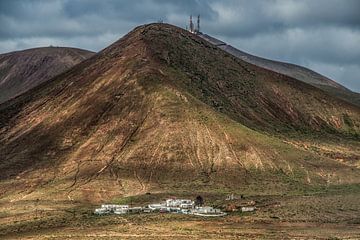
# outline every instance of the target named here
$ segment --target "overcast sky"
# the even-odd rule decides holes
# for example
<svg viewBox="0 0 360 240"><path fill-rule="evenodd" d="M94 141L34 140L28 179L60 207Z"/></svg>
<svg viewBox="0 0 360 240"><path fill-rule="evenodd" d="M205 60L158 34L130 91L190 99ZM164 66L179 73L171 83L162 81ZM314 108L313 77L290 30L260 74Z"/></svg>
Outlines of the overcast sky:
<svg viewBox="0 0 360 240"><path fill-rule="evenodd" d="M69 46L98 51L115 41L138 25L157 21L161 19L166 22L185 28L189 14L202 14L202 31L225 41L241 50L263 57L303 65L333 79L355 91L360 92L360 0L222 0L66 0L0 0L0 53L29 48L52 45L57 46Z"/></svg>

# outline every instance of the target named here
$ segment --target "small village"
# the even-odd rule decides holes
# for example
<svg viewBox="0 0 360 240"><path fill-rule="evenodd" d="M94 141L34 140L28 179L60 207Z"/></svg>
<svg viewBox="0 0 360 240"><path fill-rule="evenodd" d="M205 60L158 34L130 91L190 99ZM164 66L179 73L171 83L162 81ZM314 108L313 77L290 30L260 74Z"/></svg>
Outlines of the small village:
<svg viewBox="0 0 360 240"><path fill-rule="evenodd" d="M218 208L215 208L211 206L204 206L202 198L198 196L195 201L188 199L178 199L175 197L169 198L162 202L158 203L149 204L145 206L140 206L130 207L129 205L107 204L102 204L100 208L95 209L94 214L99 215L104 215L113 214L120 215L124 214L147 213L169 213L186 214L198 216L211 217L219 217L226 216L227 213ZM256 210L256 207L252 206L245 206L240 209L241 212L252 212Z"/></svg>

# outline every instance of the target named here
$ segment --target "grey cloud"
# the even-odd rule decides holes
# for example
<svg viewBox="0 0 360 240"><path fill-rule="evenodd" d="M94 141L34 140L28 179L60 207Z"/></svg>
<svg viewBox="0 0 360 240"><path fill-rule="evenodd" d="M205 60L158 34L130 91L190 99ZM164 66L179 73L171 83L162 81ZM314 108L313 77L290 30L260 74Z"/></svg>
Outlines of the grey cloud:
<svg viewBox="0 0 360 240"><path fill-rule="evenodd" d="M360 29L360 1L356 0L341 1L339 0L316 0L318 1L308 0L299 1L291 0L284 0L254 1L250 2L245 0L227 0L223 1L212 1L212 9L217 12L218 17L215 25L210 24L209 28L216 28L221 34L234 37L237 36L252 36L260 34L279 32L285 31L290 28L308 28L332 26L344 27Z"/></svg>
<svg viewBox="0 0 360 240"><path fill-rule="evenodd" d="M359 45L360 39L360 31L354 31L350 29L333 27L327 28L314 28L306 30L302 29L289 29L282 33L271 33L263 35L258 35L250 38L246 37L232 38L234 37L225 37L227 41L235 45L256 55L263 55L277 59L283 59L287 61L299 62L303 62L307 59L314 60L326 63L336 64L350 64L356 62L360 62L360 49Z"/></svg>
<svg viewBox="0 0 360 240"><path fill-rule="evenodd" d="M181 0L77 0L0 0L0 51L4 52L46 45L54 45L71 46L90 49L95 51L100 50L119 38L138 25L151 22L155 22L160 19L184 28L189 14L202 14L202 30L210 34L225 40L240 49L263 57L286 61L307 66L344 84L354 90L360 91L360 46L360 0L270 0L266 1L260 0Z"/></svg>
<svg viewBox="0 0 360 240"><path fill-rule="evenodd" d="M7 39L16 37L43 36L50 37L77 36L81 35L86 36L92 36L107 32L121 32L118 30L123 30L123 26L127 26L127 31L131 27L141 24L151 22L155 22L160 19L167 20L170 13L178 13L186 15L191 12L202 14L203 17L209 17L213 12L209 6L198 1L184 1L140 0L135 1L115 0L100 1L94 0L68 0L46 1L42 0L36 1L24 1L16 0L7 5L3 1L0 12L0 19L1 23L0 34L0 39ZM185 18L183 23L185 24Z"/></svg>
<svg viewBox="0 0 360 240"><path fill-rule="evenodd" d="M309 62L306 66L318 72L322 73L326 72L327 74L326 75L331 78L336 80L341 79L339 82L345 86L346 86L354 91L360 92L359 82L360 64L341 65L335 64L325 64L321 62Z"/></svg>

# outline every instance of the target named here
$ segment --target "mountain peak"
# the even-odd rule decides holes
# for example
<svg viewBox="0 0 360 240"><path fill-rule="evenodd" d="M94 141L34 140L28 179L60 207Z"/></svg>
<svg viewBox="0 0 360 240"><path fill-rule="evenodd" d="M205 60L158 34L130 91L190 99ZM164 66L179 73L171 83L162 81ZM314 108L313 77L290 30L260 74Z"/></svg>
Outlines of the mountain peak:
<svg viewBox="0 0 360 240"><path fill-rule="evenodd" d="M75 67L1 107L0 112L0 151L3 157L0 163L1 178L7 182L3 188L6 193L20 192L29 189L36 191L42 189L45 183L49 183L59 199L73 198L93 202L119 195L143 193L152 190L180 188L199 189L209 186L232 190L250 183L263 184L270 180L282 187L288 184L286 176L299 172L291 181L303 183L333 181L354 181L357 171L352 171L353 162L345 160L341 163L317 153L306 152L299 148L296 141L309 135L320 138L325 141L327 137L342 139L350 146L359 134L360 111L356 107L331 97L315 87L286 76L252 65L227 53L195 35L184 30L167 24L151 24L138 27L121 39ZM320 175L316 172L320 168L328 175ZM336 178L330 174L337 168Z"/></svg>

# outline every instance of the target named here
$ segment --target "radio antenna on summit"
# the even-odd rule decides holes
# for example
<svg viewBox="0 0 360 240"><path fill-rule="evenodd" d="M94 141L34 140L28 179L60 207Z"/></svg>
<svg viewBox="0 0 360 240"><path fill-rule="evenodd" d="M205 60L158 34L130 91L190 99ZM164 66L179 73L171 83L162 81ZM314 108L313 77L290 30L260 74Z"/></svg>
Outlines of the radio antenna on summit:
<svg viewBox="0 0 360 240"><path fill-rule="evenodd" d="M192 32L193 34L194 30L194 25L192 19L192 15L190 15L190 22L189 24L190 32Z"/></svg>
<svg viewBox="0 0 360 240"><path fill-rule="evenodd" d="M201 33L200 32L200 15L197 16L197 20L196 27L193 21L193 18L191 14L189 20L189 25L186 25L186 30L187 30L192 33L195 34Z"/></svg>
<svg viewBox="0 0 360 240"><path fill-rule="evenodd" d="M197 20L197 32L200 33L200 15L198 15Z"/></svg>

